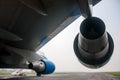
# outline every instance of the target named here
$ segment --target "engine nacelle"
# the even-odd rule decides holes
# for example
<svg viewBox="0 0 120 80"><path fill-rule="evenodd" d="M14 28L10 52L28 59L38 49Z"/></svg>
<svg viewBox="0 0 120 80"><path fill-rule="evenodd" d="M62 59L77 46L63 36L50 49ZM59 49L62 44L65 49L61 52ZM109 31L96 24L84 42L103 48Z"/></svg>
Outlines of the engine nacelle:
<svg viewBox="0 0 120 80"><path fill-rule="evenodd" d="M36 71L37 72L37 76L40 76L42 74L50 74L54 72L55 71L55 67L54 63L46 59L45 59L31 63L28 65L29 69L32 69Z"/></svg>
<svg viewBox="0 0 120 80"><path fill-rule="evenodd" d="M81 63L87 67L92 68L98 68L106 64L109 60L113 52L114 46L113 40L111 36L110 37L109 33L106 32L105 24L104 23L101 19L94 17L89 17L85 19L81 24L80 28L80 32L76 37L74 41L74 50L76 55Z"/></svg>

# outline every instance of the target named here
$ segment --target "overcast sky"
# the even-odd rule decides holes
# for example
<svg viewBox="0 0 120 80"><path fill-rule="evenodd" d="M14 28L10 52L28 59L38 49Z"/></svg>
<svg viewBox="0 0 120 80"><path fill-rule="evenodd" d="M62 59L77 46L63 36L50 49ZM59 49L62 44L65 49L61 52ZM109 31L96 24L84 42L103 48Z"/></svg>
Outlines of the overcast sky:
<svg viewBox="0 0 120 80"><path fill-rule="evenodd" d="M119 35L120 31L120 0L103 0L93 8L93 16L96 16L100 18L104 21L106 26L106 30L110 33L114 40L114 44L115 46L113 54L109 62L104 66L98 69L90 69L85 67L80 63L75 55L74 51L73 50L73 42L75 37L79 31L79 27L81 22L83 19L83 17L78 18L76 21L71 24L59 34L49 42L43 47L39 50L43 52L44 52L47 58L55 63L56 67L56 72L90 72L107 71L120 71L120 33Z"/></svg>

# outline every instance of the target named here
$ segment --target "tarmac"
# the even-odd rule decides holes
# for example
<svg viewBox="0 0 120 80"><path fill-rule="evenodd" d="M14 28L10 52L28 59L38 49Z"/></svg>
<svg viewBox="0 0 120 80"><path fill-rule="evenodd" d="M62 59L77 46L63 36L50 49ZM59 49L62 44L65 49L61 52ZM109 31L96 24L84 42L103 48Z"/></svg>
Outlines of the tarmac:
<svg viewBox="0 0 120 80"><path fill-rule="evenodd" d="M116 77L118 76L114 76L103 73L56 73L58 74L53 74L41 76L42 77L32 76L20 76L22 77L18 76L2 76L1 74L0 79L1 80L120 80L120 76Z"/></svg>

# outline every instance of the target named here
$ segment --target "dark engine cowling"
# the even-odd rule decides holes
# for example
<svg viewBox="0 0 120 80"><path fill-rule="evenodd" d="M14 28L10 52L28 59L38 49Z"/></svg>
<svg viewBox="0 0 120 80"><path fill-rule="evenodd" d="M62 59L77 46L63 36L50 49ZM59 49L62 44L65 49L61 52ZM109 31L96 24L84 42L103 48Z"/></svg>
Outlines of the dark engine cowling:
<svg viewBox="0 0 120 80"><path fill-rule="evenodd" d="M114 46L113 40L112 38L106 30L104 22L100 19L96 17L89 17L85 19L81 24L80 28L80 32L76 37L74 41L74 50L76 55L81 63L87 67L92 68L98 68L106 64L109 60L113 52Z"/></svg>

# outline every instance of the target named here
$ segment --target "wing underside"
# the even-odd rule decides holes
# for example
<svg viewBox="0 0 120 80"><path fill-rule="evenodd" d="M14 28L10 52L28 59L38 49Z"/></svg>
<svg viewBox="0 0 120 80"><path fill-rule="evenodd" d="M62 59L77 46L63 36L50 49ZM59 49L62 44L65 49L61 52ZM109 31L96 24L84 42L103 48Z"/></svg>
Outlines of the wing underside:
<svg viewBox="0 0 120 80"><path fill-rule="evenodd" d="M21 64L26 62L22 56L19 55L23 53L21 52L22 50L24 54L24 50L28 52L30 51L30 52L34 53L43 46L50 40L66 27L81 15L80 9L79 2L78 0L0 0L0 54L0 63L4 63L2 62L9 63L6 65L0 65L0 67L5 67L5 66L9 67L13 67L14 66L10 64L15 62L14 67L19 67L17 66L23 67L21 66L16 64L20 63ZM93 5L97 4L100 0L93 0ZM8 51L10 50L5 47L7 46L12 47L13 51ZM16 50L18 50L20 49L20 54L16 54ZM17 59L19 61L14 61ZM9 64L11 65L8 65Z"/></svg>

